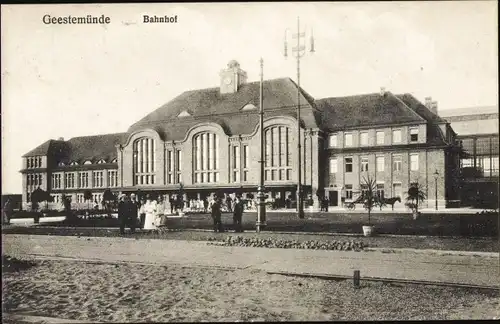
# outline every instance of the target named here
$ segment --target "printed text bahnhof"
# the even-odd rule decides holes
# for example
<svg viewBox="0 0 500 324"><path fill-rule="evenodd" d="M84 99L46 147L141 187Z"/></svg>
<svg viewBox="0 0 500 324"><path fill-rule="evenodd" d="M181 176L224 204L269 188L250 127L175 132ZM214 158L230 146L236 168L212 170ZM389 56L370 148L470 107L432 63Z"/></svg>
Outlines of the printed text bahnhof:
<svg viewBox="0 0 500 324"><path fill-rule="evenodd" d="M82 16L72 16L70 15L61 17L61 16L44 15L42 20L44 24L110 24L111 20L109 16L102 15L100 16L94 16L90 15Z"/></svg>

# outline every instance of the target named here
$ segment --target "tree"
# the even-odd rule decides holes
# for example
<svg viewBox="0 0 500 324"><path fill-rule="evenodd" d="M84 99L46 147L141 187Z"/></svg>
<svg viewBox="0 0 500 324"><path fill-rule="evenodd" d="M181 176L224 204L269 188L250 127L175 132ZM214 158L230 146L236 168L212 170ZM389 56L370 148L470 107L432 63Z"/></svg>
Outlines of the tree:
<svg viewBox="0 0 500 324"><path fill-rule="evenodd" d="M105 190L103 194L103 201L105 208L105 209L108 213L108 216L111 216L111 205L117 201L117 197L113 194L111 190L109 188Z"/></svg>
<svg viewBox="0 0 500 324"><path fill-rule="evenodd" d="M425 188L418 181L411 184L409 189L408 189L406 201L407 201L406 206L407 206L411 209L413 213L415 218L418 216L419 212L418 210L421 203L426 199Z"/></svg>
<svg viewBox="0 0 500 324"><path fill-rule="evenodd" d="M52 200L52 197L45 191L39 187L32 192L31 196L32 210L35 211L38 209L39 203L44 202L42 201L48 202Z"/></svg>
<svg viewBox="0 0 500 324"><path fill-rule="evenodd" d="M371 212L375 206L379 203L379 198L377 192L376 181L369 176L365 177L363 176L361 187L362 193L361 200L365 209L368 211L368 224L371 225Z"/></svg>

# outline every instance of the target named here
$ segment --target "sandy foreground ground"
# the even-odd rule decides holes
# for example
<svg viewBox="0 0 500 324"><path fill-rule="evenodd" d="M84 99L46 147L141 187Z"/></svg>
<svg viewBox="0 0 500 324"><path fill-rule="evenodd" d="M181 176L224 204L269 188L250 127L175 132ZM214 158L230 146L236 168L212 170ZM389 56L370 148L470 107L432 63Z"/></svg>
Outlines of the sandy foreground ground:
<svg viewBox="0 0 500 324"><path fill-rule="evenodd" d="M375 320L398 320L487 319L500 318L500 292L416 285L399 285L374 282L362 282L360 288L354 289L351 281L329 281L311 278L301 278L271 275L255 270L225 270L189 267L130 264L112 264L59 260L39 260L35 266L23 271L3 273L3 284L2 309L7 312L90 321L111 322L223 321L227 322L242 321Z"/></svg>

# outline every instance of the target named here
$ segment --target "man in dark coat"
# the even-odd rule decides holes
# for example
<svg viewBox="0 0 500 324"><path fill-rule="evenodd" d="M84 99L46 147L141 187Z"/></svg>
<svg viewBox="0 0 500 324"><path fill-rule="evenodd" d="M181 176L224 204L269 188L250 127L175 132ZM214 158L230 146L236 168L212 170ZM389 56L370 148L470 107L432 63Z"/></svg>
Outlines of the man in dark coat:
<svg viewBox="0 0 500 324"><path fill-rule="evenodd" d="M119 199L118 208L118 216L120 227L120 234L124 234L125 232L125 228L128 222L128 208L127 204L125 200L126 195L122 195Z"/></svg>
<svg viewBox="0 0 500 324"><path fill-rule="evenodd" d="M244 210L244 204L240 196L237 196L236 199L234 206L233 217L233 221L235 232L243 232L242 223L242 218Z"/></svg>
<svg viewBox="0 0 500 324"><path fill-rule="evenodd" d="M137 224L138 214L138 203L135 201L130 200L129 202L127 198L126 202L127 208L126 207L128 223L131 230L131 233L135 233L135 229Z"/></svg>
<svg viewBox="0 0 500 324"><path fill-rule="evenodd" d="M207 213L208 209L208 205L209 205L207 198L206 197L204 198L203 199L204 213Z"/></svg>
<svg viewBox="0 0 500 324"><path fill-rule="evenodd" d="M221 206L222 202L220 197L216 196L211 208L211 214L214 224L213 223L214 232L224 232L223 223L222 225L221 216Z"/></svg>
<svg viewBox="0 0 500 324"><path fill-rule="evenodd" d="M228 195L226 199L226 203L228 212L232 212L232 200L230 196Z"/></svg>

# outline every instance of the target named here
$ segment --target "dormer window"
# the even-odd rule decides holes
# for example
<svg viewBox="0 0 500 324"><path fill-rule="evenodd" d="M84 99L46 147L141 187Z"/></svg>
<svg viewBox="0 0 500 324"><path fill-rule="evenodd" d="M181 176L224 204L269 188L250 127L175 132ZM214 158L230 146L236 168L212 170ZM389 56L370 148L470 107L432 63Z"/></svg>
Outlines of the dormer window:
<svg viewBox="0 0 500 324"><path fill-rule="evenodd" d="M250 103L246 105L240 110L253 110L258 108L254 105Z"/></svg>
<svg viewBox="0 0 500 324"><path fill-rule="evenodd" d="M58 166L60 166L61 167L67 165L63 162L59 162Z"/></svg>
<svg viewBox="0 0 500 324"><path fill-rule="evenodd" d="M75 166L79 164L75 161L74 161L70 163L70 166Z"/></svg>
<svg viewBox="0 0 500 324"><path fill-rule="evenodd" d="M89 160L86 160L84 163L84 165L88 165L93 163Z"/></svg>
<svg viewBox="0 0 500 324"><path fill-rule="evenodd" d="M106 163L104 159L100 159L97 163L99 164L103 164Z"/></svg>
<svg viewBox="0 0 500 324"><path fill-rule="evenodd" d="M419 129L417 128L410 128L410 142L418 142L418 137Z"/></svg>
<svg viewBox="0 0 500 324"><path fill-rule="evenodd" d="M179 113L178 117L188 117L192 115L187 111L181 111L183 112Z"/></svg>
<svg viewBox="0 0 500 324"><path fill-rule="evenodd" d="M112 160L111 163L117 163L117 159L116 158Z"/></svg>

